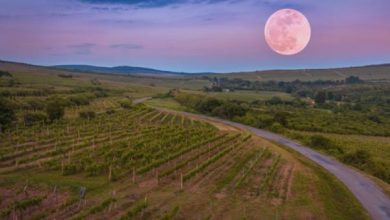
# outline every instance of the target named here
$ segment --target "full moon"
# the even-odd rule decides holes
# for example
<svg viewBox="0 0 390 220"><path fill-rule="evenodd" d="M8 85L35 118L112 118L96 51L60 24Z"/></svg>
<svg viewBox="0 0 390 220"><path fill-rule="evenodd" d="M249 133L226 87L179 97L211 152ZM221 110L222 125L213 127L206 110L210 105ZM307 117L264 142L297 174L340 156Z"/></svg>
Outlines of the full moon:
<svg viewBox="0 0 390 220"><path fill-rule="evenodd" d="M300 12L296 10L292 9L283 9L277 11L271 15L267 22L265 26L265 39L268 45L276 52L283 55L292 55L296 54L300 52L306 47L310 40L311 36L311 29L310 24L307 18Z"/></svg>

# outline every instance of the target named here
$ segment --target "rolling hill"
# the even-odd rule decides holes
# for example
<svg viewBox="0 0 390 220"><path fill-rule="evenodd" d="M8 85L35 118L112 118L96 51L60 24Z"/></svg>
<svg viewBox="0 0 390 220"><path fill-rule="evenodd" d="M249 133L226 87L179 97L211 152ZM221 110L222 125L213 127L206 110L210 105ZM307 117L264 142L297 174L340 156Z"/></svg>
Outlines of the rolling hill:
<svg viewBox="0 0 390 220"><path fill-rule="evenodd" d="M55 74L85 74L100 75L110 79L110 74L122 76L125 75L127 76L153 78L157 77L161 80L168 78L171 80L176 78L185 79L193 79L205 81L204 85L208 85L203 76L216 77L239 78L254 81L268 81L272 80L277 81L290 81L299 80L304 81L327 80L343 80L349 76L357 76L363 80L376 81L390 81L390 64L373 65L357 67L334 68L326 69L307 69L285 70L271 70L247 72L221 73L195 73L173 72L149 68L125 66L111 67L103 67L84 65L63 65L47 67L43 66L4 61L0 61L0 70L8 71L27 72L45 72Z"/></svg>
<svg viewBox="0 0 390 220"><path fill-rule="evenodd" d="M259 81L267 81L271 80L278 81L290 81L299 80L304 81L327 80L342 80L349 76L357 76L364 80L390 80L390 64L381 64L379 65L372 65L357 67L334 68L326 69L307 69L285 70L269 70L263 71L243 72L227 73L222 75L218 75L214 74L212 76L224 77L233 78L239 78L248 80Z"/></svg>
<svg viewBox="0 0 390 220"><path fill-rule="evenodd" d="M101 73L126 74L125 75L131 74L138 75L167 75L171 76L180 75L180 76L184 75L188 75L188 73L180 72L176 72L160 70L149 68L140 67L124 66L108 67L104 67L88 65L57 65L55 66L51 66L54 68L63 70L80 71L84 72Z"/></svg>

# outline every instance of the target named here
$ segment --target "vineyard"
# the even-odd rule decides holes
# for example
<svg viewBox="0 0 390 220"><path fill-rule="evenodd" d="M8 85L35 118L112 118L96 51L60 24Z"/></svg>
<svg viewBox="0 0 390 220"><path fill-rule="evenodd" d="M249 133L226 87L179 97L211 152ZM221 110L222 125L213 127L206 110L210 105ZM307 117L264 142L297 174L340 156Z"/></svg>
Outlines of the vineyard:
<svg viewBox="0 0 390 220"><path fill-rule="evenodd" d="M306 159L280 146L239 129L222 123L163 109L190 110L168 95L177 87L204 87L200 80L154 78L66 72L14 64L2 64L14 77L0 78L0 108L5 113L13 113L0 118L7 124L0 124L0 219L165 219L217 219L367 219L365 212L345 187L332 176ZM248 100L245 93L239 93L241 100ZM257 93L249 99L259 97Z"/></svg>
<svg viewBox="0 0 390 220"><path fill-rule="evenodd" d="M21 127L10 130L1 135L0 172L5 179L2 181L0 211L1 218L10 219L21 218L42 219L100 219L109 218L113 219L152 218L171 219L177 216L185 216L185 205L180 206L170 203L179 193L184 194L194 191L201 192L210 188L217 197L232 193L238 193L251 198L274 199L279 205L288 199L292 167L277 154L264 146L259 146L250 135L239 131L222 131L210 124L171 113L162 112L141 106L108 114L100 114L92 119L63 120L49 125L39 124L29 127ZM60 176L59 180L47 179L37 184L36 178L27 179L21 184L12 185L14 178L19 178L19 173L29 173L36 176ZM88 180L97 181L99 186L86 187ZM79 195L81 187L86 189L85 197ZM163 201L156 198L166 190Z"/></svg>

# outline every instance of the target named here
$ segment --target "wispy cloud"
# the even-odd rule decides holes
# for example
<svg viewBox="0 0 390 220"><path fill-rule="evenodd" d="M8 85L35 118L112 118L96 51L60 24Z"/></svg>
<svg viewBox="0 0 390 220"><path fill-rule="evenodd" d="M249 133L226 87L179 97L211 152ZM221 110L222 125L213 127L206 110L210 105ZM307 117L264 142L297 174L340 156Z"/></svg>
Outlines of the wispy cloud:
<svg viewBox="0 0 390 220"><path fill-rule="evenodd" d="M88 55L92 53L92 49L97 46L96 44L92 43L84 43L80 44L70 45L68 47L74 50L74 53L78 55Z"/></svg>
<svg viewBox="0 0 390 220"><path fill-rule="evenodd" d="M67 47L74 48L91 48L97 46L96 44L92 43L85 43L81 44L70 45Z"/></svg>
<svg viewBox="0 0 390 220"><path fill-rule="evenodd" d="M114 44L110 46L111 48L116 49L125 49L132 50L141 49L145 48L141 45L137 44Z"/></svg>
<svg viewBox="0 0 390 220"><path fill-rule="evenodd" d="M183 4L210 4L222 2L233 2L238 0L80 0L87 3L98 4L123 4L132 5L138 7L143 7L147 8L171 6Z"/></svg>

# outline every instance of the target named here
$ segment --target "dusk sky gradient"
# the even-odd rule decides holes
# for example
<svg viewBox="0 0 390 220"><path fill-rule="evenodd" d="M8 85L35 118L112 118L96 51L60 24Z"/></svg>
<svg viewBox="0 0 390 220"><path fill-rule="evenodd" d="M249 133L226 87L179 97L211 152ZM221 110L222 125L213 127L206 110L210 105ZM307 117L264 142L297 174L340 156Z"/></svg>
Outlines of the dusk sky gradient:
<svg viewBox="0 0 390 220"><path fill-rule="evenodd" d="M211 71L218 72L297 68L319 68L364 65L390 62L390 0L329 0L325 1L313 0L0 0L0 59L5 60L44 65L71 64L86 64L104 66L126 65L148 67L174 71L201 72ZM311 41L304 51L295 56L282 56L272 51L264 40L264 25L271 14L282 8L293 8L303 13L311 23L312 35Z"/></svg>

